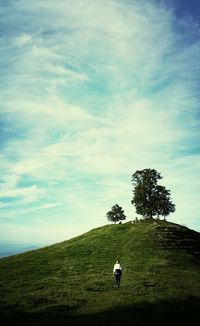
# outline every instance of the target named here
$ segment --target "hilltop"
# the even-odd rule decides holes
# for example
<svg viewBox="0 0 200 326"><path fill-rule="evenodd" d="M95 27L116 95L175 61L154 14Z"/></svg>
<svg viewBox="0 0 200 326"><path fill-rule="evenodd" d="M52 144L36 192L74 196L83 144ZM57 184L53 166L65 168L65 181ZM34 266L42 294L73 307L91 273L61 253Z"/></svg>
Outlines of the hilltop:
<svg viewBox="0 0 200 326"><path fill-rule="evenodd" d="M14 321L20 325L72 325L76 323L80 325L118 325L124 324L145 325L151 323L155 325L192 325L197 323L200 298L200 234L185 227L164 221L152 221L109 225L97 228L75 238L43 248L0 259L1 279L1 300L0 304L1 314L4 324ZM123 265L123 275L120 289L115 289L112 273L113 264L118 257Z"/></svg>

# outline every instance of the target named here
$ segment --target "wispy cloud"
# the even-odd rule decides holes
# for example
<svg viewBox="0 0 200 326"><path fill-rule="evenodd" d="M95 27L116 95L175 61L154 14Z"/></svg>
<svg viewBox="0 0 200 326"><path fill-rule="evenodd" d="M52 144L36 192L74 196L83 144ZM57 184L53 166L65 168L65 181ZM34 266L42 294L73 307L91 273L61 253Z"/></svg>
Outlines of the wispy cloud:
<svg viewBox="0 0 200 326"><path fill-rule="evenodd" d="M30 34L22 33L20 36L16 37L15 44L19 47L25 46L26 45L32 41L32 38Z"/></svg>
<svg viewBox="0 0 200 326"><path fill-rule="evenodd" d="M87 229L97 225L106 223L105 216L107 210L116 202L124 206L130 218L134 216L134 209L130 203L132 194L131 175L137 169L152 167L161 172L177 206L177 212L170 218L198 229L198 205L199 155L199 73L200 63L198 57L200 50L199 34L200 28L197 22L191 22L191 18L176 17L172 8L160 4L156 1L93 1L87 4L82 0L74 2L61 0L58 4L50 0L41 2L21 0L20 2L11 1L2 7L1 47L2 51L0 66L3 78L0 84L1 93L0 120L1 153L0 157L2 174L0 195L3 224L6 216L20 221L20 214L25 215L30 224L47 211L52 222L56 209L61 224L66 217L67 225L75 230L80 231L77 220ZM13 203L8 198L16 200L16 210L12 211Z"/></svg>

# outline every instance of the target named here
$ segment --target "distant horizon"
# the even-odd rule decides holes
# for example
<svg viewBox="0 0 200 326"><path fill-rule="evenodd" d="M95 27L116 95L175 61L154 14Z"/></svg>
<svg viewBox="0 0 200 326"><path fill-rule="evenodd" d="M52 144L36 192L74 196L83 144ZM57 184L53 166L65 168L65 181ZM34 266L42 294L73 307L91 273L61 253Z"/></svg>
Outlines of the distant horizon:
<svg viewBox="0 0 200 326"><path fill-rule="evenodd" d="M11 244L5 243L0 243L0 258L2 258L12 256L17 254L26 252L32 250L36 250L45 246L45 245L29 244L9 243Z"/></svg>

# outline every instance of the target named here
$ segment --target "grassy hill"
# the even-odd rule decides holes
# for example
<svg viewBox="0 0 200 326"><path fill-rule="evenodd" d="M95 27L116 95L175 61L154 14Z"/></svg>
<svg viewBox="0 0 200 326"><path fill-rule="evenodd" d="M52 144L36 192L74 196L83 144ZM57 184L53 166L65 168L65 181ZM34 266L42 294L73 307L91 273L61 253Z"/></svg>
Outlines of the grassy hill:
<svg viewBox="0 0 200 326"><path fill-rule="evenodd" d="M124 324L129 325L197 325L199 320L200 286L200 234L185 227L164 221L148 221L131 224L111 225L98 228L72 239L40 249L0 259L1 284L0 308L3 325L11 324L28 325L120 325ZM123 265L123 274L120 289L115 288L112 272L113 265L118 257Z"/></svg>

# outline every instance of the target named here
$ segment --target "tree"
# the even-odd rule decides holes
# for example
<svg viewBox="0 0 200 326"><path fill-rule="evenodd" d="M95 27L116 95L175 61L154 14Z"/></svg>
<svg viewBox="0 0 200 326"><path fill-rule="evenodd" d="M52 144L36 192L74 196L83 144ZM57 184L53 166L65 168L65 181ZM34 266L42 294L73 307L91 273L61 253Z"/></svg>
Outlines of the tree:
<svg viewBox="0 0 200 326"><path fill-rule="evenodd" d="M133 191L134 196L131 202L135 207L138 214L142 215L147 218L153 218L153 216L163 216L165 217L171 213L175 212L175 206L170 199L170 191L163 186L157 184L158 180L162 179L161 174L154 169L145 169L140 171L136 171L132 176L132 182L135 187Z"/></svg>
<svg viewBox="0 0 200 326"><path fill-rule="evenodd" d="M110 221L115 222L115 223L119 221L127 219L126 218L126 216L124 214L124 210L117 204L112 207L111 212L110 210L107 214L107 219Z"/></svg>

